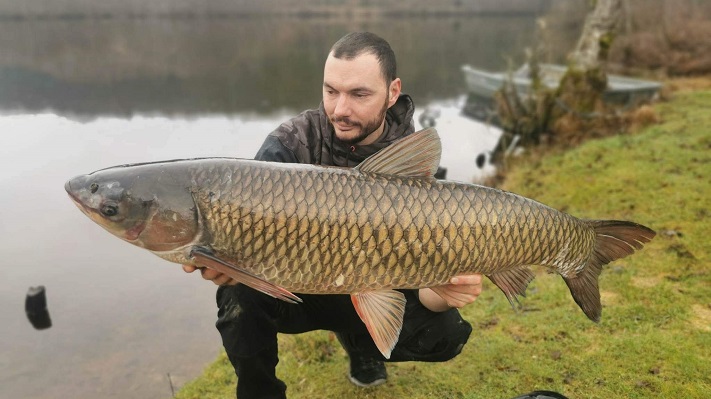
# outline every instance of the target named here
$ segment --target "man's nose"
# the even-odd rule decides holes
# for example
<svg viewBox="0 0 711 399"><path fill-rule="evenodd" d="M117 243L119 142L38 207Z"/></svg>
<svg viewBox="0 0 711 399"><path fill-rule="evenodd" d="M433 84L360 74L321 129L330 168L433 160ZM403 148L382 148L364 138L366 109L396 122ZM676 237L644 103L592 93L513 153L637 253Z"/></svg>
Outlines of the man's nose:
<svg viewBox="0 0 711 399"><path fill-rule="evenodd" d="M341 117L350 115L350 103L347 95L340 95L336 101L336 105L333 112L335 116Z"/></svg>

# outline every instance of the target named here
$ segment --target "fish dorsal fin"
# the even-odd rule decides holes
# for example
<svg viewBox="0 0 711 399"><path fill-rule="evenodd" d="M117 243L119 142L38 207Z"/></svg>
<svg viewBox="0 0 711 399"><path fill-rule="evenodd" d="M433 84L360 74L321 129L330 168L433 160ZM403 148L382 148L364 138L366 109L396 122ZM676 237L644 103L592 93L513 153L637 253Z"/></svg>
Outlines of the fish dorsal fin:
<svg viewBox="0 0 711 399"><path fill-rule="evenodd" d="M392 290L384 290L382 291L376 291L357 293L351 295L352 302L359 316L366 326L376 346L387 360L389 359L392 351L398 340L402 327L405 309L406 300L403 293Z"/></svg>
<svg viewBox="0 0 711 399"><path fill-rule="evenodd" d="M441 156L441 144L439 136L434 128L427 128L400 139L369 157L355 168L362 172L366 172L407 177L433 177L437 170Z"/></svg>

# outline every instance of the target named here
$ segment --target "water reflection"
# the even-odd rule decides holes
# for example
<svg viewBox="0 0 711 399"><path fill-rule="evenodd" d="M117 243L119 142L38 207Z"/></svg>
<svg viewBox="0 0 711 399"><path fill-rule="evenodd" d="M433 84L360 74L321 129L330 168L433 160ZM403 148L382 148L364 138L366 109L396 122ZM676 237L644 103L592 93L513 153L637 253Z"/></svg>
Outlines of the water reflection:
<svg viewBox="0 0 711 399"><path fill-rule="evenodd" d="M314 106L320 99L323 61L332 43L350 30L368 29L388 38L397 54L405 91L421 102L454 97L464 92L463 81L459 67L464 63L492 69L506 68L508 56L519 60L523 55L522 48L530 43L535 23L531 16L498 17L387 19L357 25L327 20L309 20L276 18L199 20L144 20L120 19L68 21L60 20L15 22L11 21L0 22L0 109L40 111L48 109L93 118L96 114L127 116L137 113L154 113L163 115L226 114L245 112L269 113L276 109L303 109Z"/></svg>

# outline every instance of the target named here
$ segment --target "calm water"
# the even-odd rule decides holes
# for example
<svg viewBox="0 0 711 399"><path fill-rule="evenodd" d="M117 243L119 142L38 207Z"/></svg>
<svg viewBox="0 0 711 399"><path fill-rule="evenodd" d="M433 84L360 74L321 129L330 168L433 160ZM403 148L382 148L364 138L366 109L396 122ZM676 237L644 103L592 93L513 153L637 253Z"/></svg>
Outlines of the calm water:
<svg viewBox="0 0 711 399"><path fill-rule="evenodd" d="M176 387L195 377L222 347L215 328L214 286L153 255L114 238L83 216L67 198L62 185L71 176L122 163L204 156L252 157L266 134L291 115L319 104L323 62L329 45L349 30L369 29L389 39L397 54L405 91L412 94L421 112L427 105L439 110L438 126L444 145L443 163L452 179L469 180L474 177L474 155L495 145L497 133L458 114L465 88L458 68L465 63L494 70L506 68L508 58L521 59L524 46L531 45L534 16L476 18L426 18L373 21L337 21L281 18L193 20L137 19L0 21L0 241L3 263L0 269L0 398L170 398L170 379ZM24 297L29 286L45 285L53 328L39 332L33 329L24 315Z"/></svg>

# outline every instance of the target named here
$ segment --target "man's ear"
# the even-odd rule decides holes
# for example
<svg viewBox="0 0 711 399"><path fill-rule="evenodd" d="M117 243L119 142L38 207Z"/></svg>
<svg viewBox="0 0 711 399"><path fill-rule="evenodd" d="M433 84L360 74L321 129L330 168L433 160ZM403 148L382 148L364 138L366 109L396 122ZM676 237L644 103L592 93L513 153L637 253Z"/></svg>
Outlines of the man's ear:
<svg viewBox="0 0 711 399"><path fill-rule="evenodd" d="M395 104L401 93L401 82L400 78L396 78L390 83L389 90L388 107L390 107Z"/></svg>

